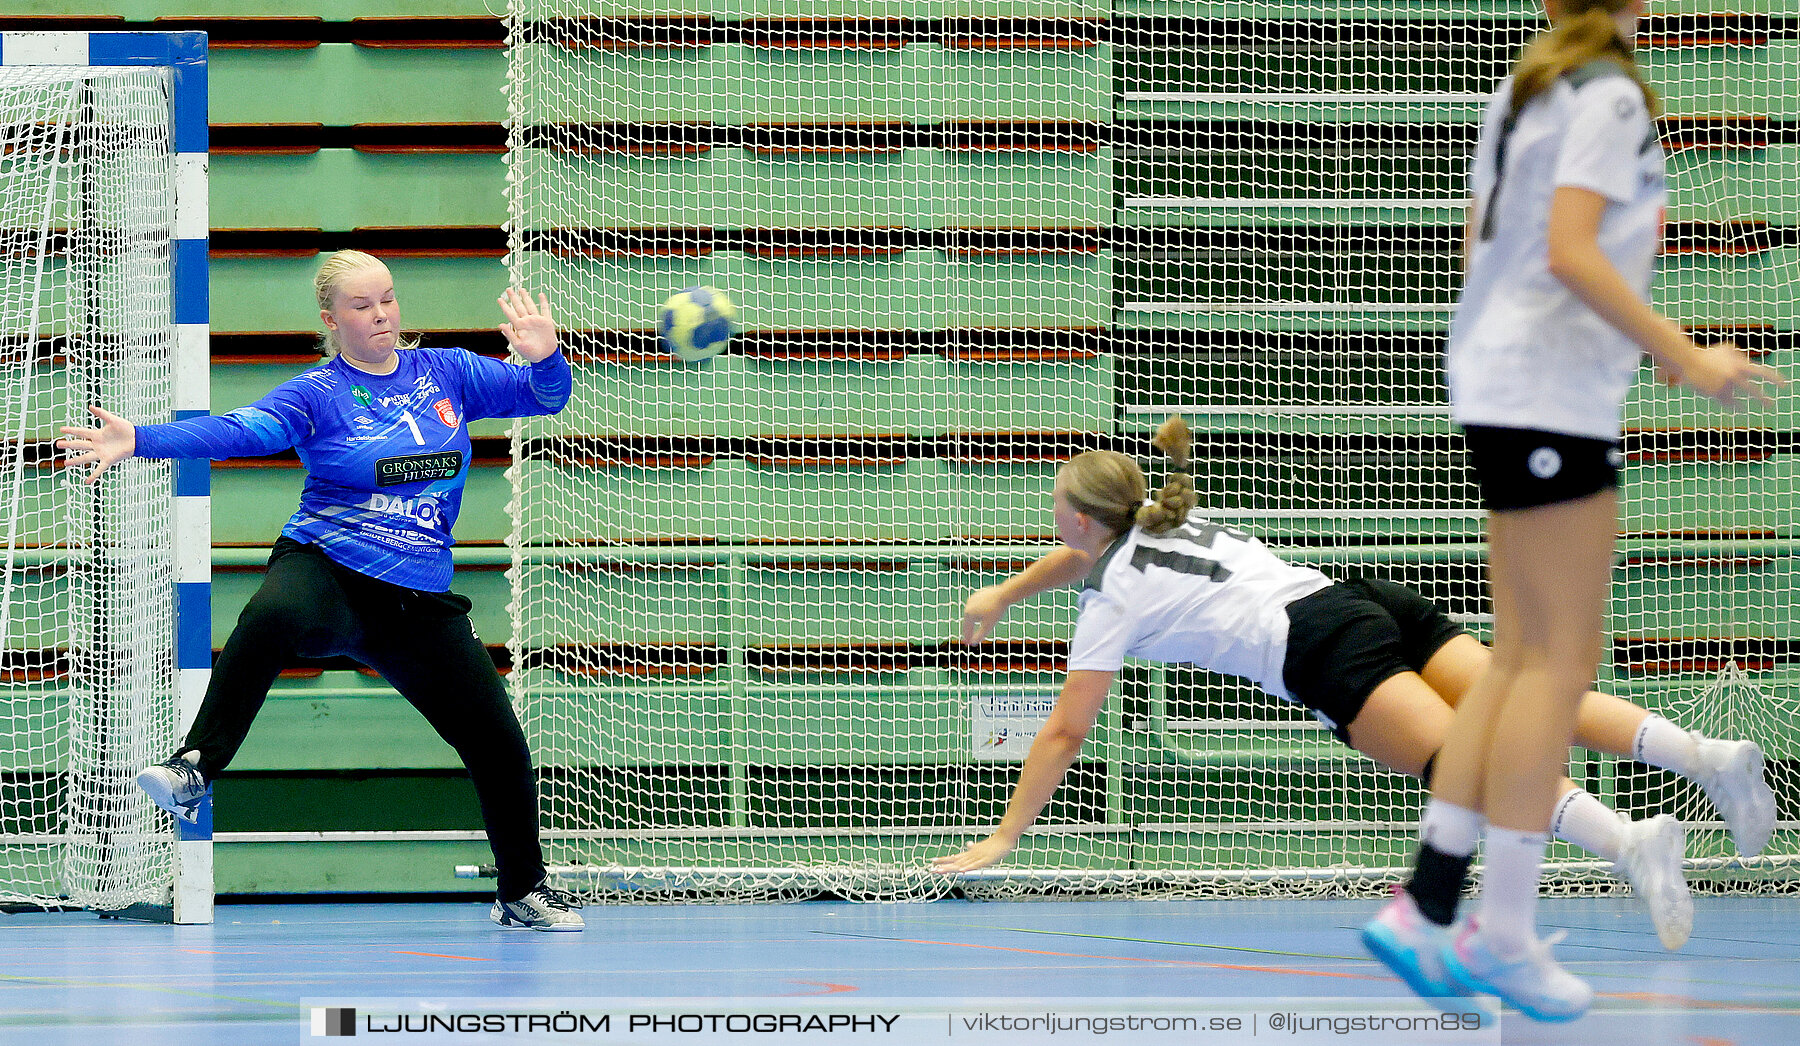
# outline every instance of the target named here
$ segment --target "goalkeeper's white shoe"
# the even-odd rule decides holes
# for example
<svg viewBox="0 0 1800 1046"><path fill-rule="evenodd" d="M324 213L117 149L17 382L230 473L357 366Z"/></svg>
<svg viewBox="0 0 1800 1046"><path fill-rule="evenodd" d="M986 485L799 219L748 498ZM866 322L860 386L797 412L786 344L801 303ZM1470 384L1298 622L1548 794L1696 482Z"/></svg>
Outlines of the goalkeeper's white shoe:
<svg viewBox="0 0 1800 1046"><path fill-rule="evenodd" d="M1764 776L1764 755L1759 746L1750 740L1727 741L1708 738L1695 732L1697 770L1693 777L1714 805L1729 829L1738 852L1747 858L1759 854L1768 843L1772 835L1776 811L1774 795Z"/></svg>
<svg viewBox="0 0 1800 1046"><path fill-rule="evenodd" d="M184 758L179 756L146 768L136 775L136 783L158 807L191 824L197 822L200 807L207 790L207 783L196 767Z"/></svg>
<svg viewBox="0 0 1800 1046"><path fill-rule="evenodd" d="M496 901L490 911L490 919L501 927L519 927L542 931L578 932L584 929L585 923L578 909L576 898L566 892L552 888L545 881L517 900L509 902Z"/></svg>
<svg viewBox="0 0 1800 1046"><path fill-rule="evenodd" d="M1694 913L1693 898L1684 876L1685 834L1680 822L1666 813L1635 822L1622 813L1623 843L1615 868L1617 874L1632 885L1634 893L1646 904L1662 945L1669 950L1681 949L1691 935Z"/></svg>

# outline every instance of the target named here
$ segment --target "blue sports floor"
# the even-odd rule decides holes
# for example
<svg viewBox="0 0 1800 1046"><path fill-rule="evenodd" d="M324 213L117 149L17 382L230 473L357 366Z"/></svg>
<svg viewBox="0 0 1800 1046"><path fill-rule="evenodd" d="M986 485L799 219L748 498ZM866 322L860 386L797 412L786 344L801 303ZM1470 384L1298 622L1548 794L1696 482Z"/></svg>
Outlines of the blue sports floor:
<svg viewBox="0 0 1800 1046"><path fill-rule="evenodd" d="M1404 997L1407 990L1362 951L1354 931L1378 906L1369 900L1147 901L857 905L827 902L775 906L589 907L585 934L549 934L494 928L483 903L221 905L213 926L185 927L103 920L81 913L0 915L0 1043L169 1044L192 1045L314 1042L303 1002L385 996L440 999L681 997L751 1001L764 1008L813 996L944 999L1223 999ZM1692 940L1681 953L1664 953L1641 912L1622 897L1545 900L1541 922L1569 933L1557 954L1600 993L1593 1011L1574 1025L1538 1025L1510 1012L1501 1019L1504 1043L1756 1046L1800 1040L1800 899L1701 897ZM571 1034L558 1041L597 1043L678 1040ZM875 1041L868 1035L817 1036L814 1042ZM1092 1033L1054 1036L1056 1042L1095 1041ZM1121 1032L1104 1041L1133 1042Z"/></svg>

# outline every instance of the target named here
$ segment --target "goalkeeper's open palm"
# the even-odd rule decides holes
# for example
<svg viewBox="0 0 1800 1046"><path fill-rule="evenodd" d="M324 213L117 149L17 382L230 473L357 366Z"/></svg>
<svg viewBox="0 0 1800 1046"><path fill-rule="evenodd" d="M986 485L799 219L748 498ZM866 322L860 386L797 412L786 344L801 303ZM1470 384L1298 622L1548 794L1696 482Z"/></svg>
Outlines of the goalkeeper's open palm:
<svg viewBox="0 0 1800 1046"><path fill-rule="evenodd" d="M64 466L91 466L83 482L92 483L109 467L134 455L135 449L135 426L130 422L99 407L91 406L87 409L102 423L98 428L59 427L63 437L54 445L64 452Z"/></svg>
<svg viewBox="0 0 1800 1046"><path fill-rule="evenodd" d="M546 294L539 293L536 302L520 288L510 288L498 300L506 321L498 327L513 350L529 362L536 362L547 358L557 350L557 332Z"/></svg>
<svg viewBox="0 0 1800 1046"><path fill-rule="evenodd" d="M985 839L971 843L958 853L931 859L930 870L942 874L951 874L977 870L997 863L1013 850L1014 845L997 835L991 835Z"/></svg>

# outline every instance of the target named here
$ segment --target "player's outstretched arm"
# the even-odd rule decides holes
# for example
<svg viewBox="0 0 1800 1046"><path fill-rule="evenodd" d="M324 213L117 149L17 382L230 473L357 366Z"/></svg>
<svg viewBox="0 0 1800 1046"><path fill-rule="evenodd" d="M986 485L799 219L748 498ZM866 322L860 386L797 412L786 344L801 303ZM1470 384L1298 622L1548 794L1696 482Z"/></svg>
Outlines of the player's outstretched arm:
<svg viewBox="0 0 1800 1046"><path fill-rule="evenodd" d="M56 447L64 452L64 464L69 467L92 465L83 481L91 484L110 466L135 455L136 429L132 423L97 406L89 406L88 411L101 422L98 428L60 427L63 438L56 441Z"/></svg>
<svg viewBox="0 0 1800 1046"><path fill-rule="evenodd" d="M1773 401L1768 387L1786 386L1788 380L1774 369L1754 362L1735 345L1725 341L1708 347L1697 346L1681 327L1638 297L1598 244L1598 228L1608 200L1596 191L1563 185L1554 192L1549 219L1548 248L1550 271L1576 298L1651 355L1665 380L1682 384L1731 410L1746 402L1769 406Z"/></svg>
<svg viewBox="0 0 1800 1046"><path fill-rule="evenodd" d="M1065 545L1053 550L998 584L985 587L974 592L965 600L960 641L966 645L976 645L983 641L1013 605L1047 590L1076 583L1086 576L1092 565L1092 559L1085 553Z"/></svg>
<svg viewBox="0 0 1800 1046"><path fill-rule="evenodd" d="M1117 673L1104 671L1080 670L1070 672L1051 714L1031 747L1001 823L991 836L968 845L962 852L933 859L930 866L933 871L945 874L973 871L994 864L1009 854L1048 802L1080 750Z"/></svg>

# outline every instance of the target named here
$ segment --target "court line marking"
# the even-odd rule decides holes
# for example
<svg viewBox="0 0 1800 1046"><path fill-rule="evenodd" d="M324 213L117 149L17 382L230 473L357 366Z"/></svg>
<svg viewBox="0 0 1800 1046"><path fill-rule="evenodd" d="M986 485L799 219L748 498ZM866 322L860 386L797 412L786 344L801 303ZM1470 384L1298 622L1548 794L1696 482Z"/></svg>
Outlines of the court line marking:
<svg viewBox="0 0 1800 1046"><path fill-rule="evenodd" d="M781 997L791 997L820 996L848 992L858 992L862 990L860 987L833 983L802 980L797 980L790 983L815 986L825 989L824 991L808 992L784 993Z"/></svg>
<svg viewBox="0 0 1800 1046"><path fill-rule="evenodd" d="M493 962L498 960L491 958L475 957L437 953L429 953L417 951L395 950L391 954L444 958L475 962Z"/></svg>
<svg viewBox="0 0 1800 1046"><path fill-rule="evenodd" d="M39 985L67 988L85 988L111 992L123 990L143 991L158 994L218 1000L292 1009L307 1009L305 1005L295 1000L264 999L220 994L190 989L173 988L154 984L99 982L84 981L69 979L0 974L0 981L22 986Z"/></svg>
<svg viewBox="0 0 1800 1046"><path fill-rule="evenodd" d="M1278 956L1333 960L1369 960L1367 955L1358 956L1256 948L1246 946L1140 938L1112 935L1104 935L1020 927L990 927L1002 931L1030 934L1058 936L1129 943L1141 943L1176 947L1221 950Z"/></svg>
<svg viewBox="0 0 1800 1046"><path fill-rule="evenodd" d="M1304 970L1291 968L1207 962L1164 958L1099 955L1019 948L1008 946L886 937L877 935L844 933L839 931L818 930L814 932L827 935L891 941L901 943L998 951L1021 954L1100 960L1279 974L1332 979L1351 979L1373 981L1396 981L1394 977L1342 972Z"/></svg>
<svg viewBox="0 0 1800 1046"><path fill-rule="evenodd" d="M1353 962L1374 962L1368 954L1335 954L1253 948L1249 946L1205 943L1082 933L1073 931L999 926L975 923L948 923L963 929L1012 932L1100 940L1222 950L1261 954ZM1633 958L1593 959L1573 958L1571 962L1589 966L1605 963L1636 963L1638 957L1651 961L1663 961L1673 955L1659 948L1629 948L1600 944L1581 944L1587 950L1617 952ZM1787 964L1793 961L1791 956L1742 957L1736 956L1716 956L1682 953L1685 958L1738 963L1773 962ZM1743 982L1735 980L1700 980L1695 983L1741 986ZM1339 926L1347 933L1352 933L1359 927ZM1584 926L1569 926L1570 931L1592 929ZM1621 974L1593 973L1589 976L1622 976ZM1787 985L1765 985L1772 988L1783 988ZM1642 933L1619 929L1620 933Z"/></svg>
<svg viewBox="0 0 1800 1046"><path fill-rule="evenodd" d="M1596 994L1601 997L1631 1001L1640 1001L1655 1004L1673 1005L1685 1010L1690 1009L1736 1012L1791 1015L1800 1009L1800 1005L1790 1003L1785 1006L1768 1003L1757 1003L1747 1000L1736 1003L1726 1001L1702 999L1678 994L1651 992L1605 992Z"/></svg>
<svg viewBox="0 0 1800 1046"><path fill-rule="evenodd" d="M1004 946L885 937L819 930L814 932L838 936L862 937L914 944L930 944L1053 956L1164 964L1316 977L1398 982L1394 977L1327 971L1143 957L1110 956L1035 950ZM1672 1005L1686 1009L1781 1014L1790 1014L1800 1007L1775 1004L1700 999L1695 997L1664 993L1599 992L1598 997ZM1178 946L1228 949L1232 946L1088 934L1006 927L985 927L1034 934L1043 934L1134 943L1164 944ZM1327 955L1244 948L1240 950L1299 957L1374 962L1370 957Z"/></svg>
<svg viewBox="0 0 1800 1046"><path fill-rule="evenodd" d="M822 934L890 941L901 943L955 947L1060 957L1109 960L1314 977L1333 979L1351 979L1400 983L1395 977L1312 970L1141 957L1107 956L1017 948L1005 946L886 937L875 935L845 933L837 931L814 931ZM1601 998L1675 1005L1680 1013L1695 1009L1719 1012L1752 1013L1786 1015L1796 1011L1791 1008L1772 1008L1767 1005L1733 1003L1719 1000L1704 1000L1663 993L1595 993ZM1622 1014L1642 1011L1624 1010Z"/></svg>

